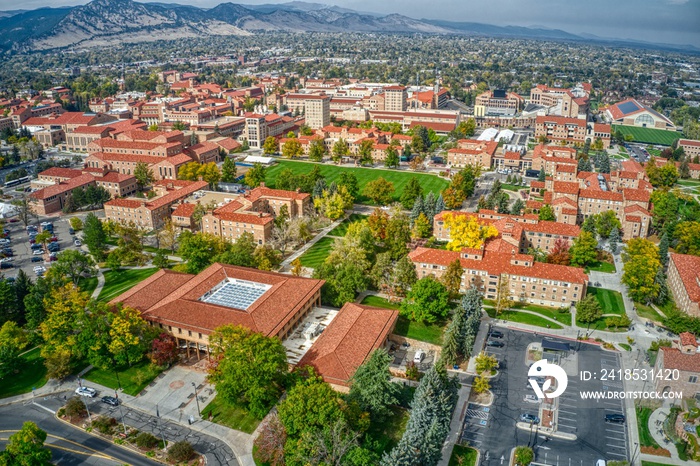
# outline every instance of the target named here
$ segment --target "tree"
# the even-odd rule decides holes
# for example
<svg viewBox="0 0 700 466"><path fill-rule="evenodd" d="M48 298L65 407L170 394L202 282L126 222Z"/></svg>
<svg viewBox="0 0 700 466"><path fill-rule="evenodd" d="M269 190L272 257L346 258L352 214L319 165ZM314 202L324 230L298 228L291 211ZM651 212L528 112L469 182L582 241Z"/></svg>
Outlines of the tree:
<svg viewBox="0 0 700 466"><path fill-rule="evenodd" d="M576 305L576 317L579 322L586 323L592 323L594 322L602 317L602 310L600 304L594 294L588 294L579 301Z"/></svg>
<svg viewBox="0 0 700 466"><path fill-rule="evenodd" d="M476 128L476 123L474 118L470 118L465 121L461 121L457 128L460 134L464 137L469 138L473 136L475 132Z"/></svg>
<svg viewBox="0 0 700 466"><path fill-rule="evenodd" d="M449 310L449 293L445 286L436 280L431 276L427 276L417 281L408 293L405 300L401 303L400 310L401 314L413 321L422 323L424 322L433 323L442 318L446 317Z"/></svg>
<svg viewBox="0 0 700 466"><path fill-rule="evenodd" d="M449 229L450 233L450 240L447 245L447 249L453 251L459 251L464 248L479 249L486 239L497 236L498 232L496 228L491 225L481 224L475 215L457 215L450 213L443 215L444 228Z"/></svg>
<svg viewBox="0 0 700 466"><path fill-rule="evenodd" d="M589 216L584 220L584 221L581 227L582 231L585 231L591 233L592 235L596 235L597 223L598 214L594 214Z"/></svg>
<svg viewBox="0 0 700 466"><path fill-rule="evenodd" d="M525 202L521 199L516 199L516 200L511 207L511 209L510 213L513 215L522 215L526 206Z"/></svg>
<svg viewBox="0 0 700 466"><path fill-rule="evenodd" d="M498 359L494 356L484 352L481 352L475 359L476 366L476 370L477 374L486 375L490 375L492 371L499 367Z"/></svg>
<svg viewBox="0 0 700 466"><path fill-rule="evenodd" d="M622 283L628 286L630 297L635 301L645 303L653 301L659 295L659 286L655 280L658 270L661 266L658 249L651 241L641 238L633 238L628 241L623 257L624 265L623 270Z"/></svg>
<svg viewBox="0 0 700 466"><path fill-rule="evenodd" d="M15 294L15 301L17 322L23 325L27 320L26 311L26 307L24 300L31 292L34 286L31 280L24 270L20 269L18 272L13 286Z"/></svg>
<svg viewBox="0 0 700 466"><path fill-rule="evenodd" d="M602 212L596 216L596 230L598 234L603 238L608 238L610 235L613 229L620 229L622 225L621 224L614 211L610 210L605 210L607 211Z"/></svg>
<svg viewBox="0 0 700 466"><path fill-rule="evenodd" d="M400 160L399 155L397 151L393 146L389 146L385 151L385 166L388 168L398 168L400 165Z"/></svg>
<svg viewBox="0 0 700 466"><path fill-rule="evenodd" d="M358 292L366 289L369 284L369 278L366 270L362 267L350 262L343 264L336 264L325 262L314 270L313 278L319 278L327 281L322 289L322 301L337 307L341 307L344 303L354 301L355 297Z"/></svg>
<svg viewBox="0 0 700 466"><path fill-rule="evenodd" d="M454 261L450 262L445 272L441 278L441 281L449 293L453 297L457 297L461 286L462 276L464 272L459 259L455 259Z"/></svg>
<svg viewBox="0 0 700 466"><path fill-rule="evenodd" d="M179 349L175 337L167 333L163 332L153 339L150 354L151 361L158 366L168 366L171 364L176 362L179 358Z"/></svg>
<svg viewBox="0 0 700 466"><path fill-rule="evenodd" d="M568 241L562 238L558 238L555 242L551 252L547 255L546 260L547 263L562 265L569 265L571 260L570 247Z"/></svg>
<svg viewBox="0 0 700 466"><path fill-rule="evenodd" d="M342 138L334 143L332 150L332 158L336 163L340 161L343 157L347 157L350 151L348 143Z"/></svg>
<svg viewBox="0 0 700 466"><path fill-rule="evenodd" d="M167 457L170 462L177 464L186 463L194 457L195 451L191 443L185 440L181 440L174 443L168 448L167 453Z"/></svg>
<svg viewBox="0 0 700 466"><path fill-rule="evenodd" d="M669 257L668 253L669 247L669 240L666 231L664 231L661 237L659 245L659 258L661 263L664 268L668 266Z"/></svg>
<svg viewBox="0 0 700 466"><path fill-rule="evenodd" d="M597 250L596 252L597 242L595 238L590 232L582 231L580 235L574 239L573 244L570 250L571 259L570 262L572 266L584 267L596 261L597 259Z"/></svg>
<svg viewBox="0 0 700 466"><path fill-rule="evenodd" d="M261 270L271 270L282 262L280 253L268 245L259 245L255 250L253 256L256 267Z"/></svg>
<svg viewBox="0 0 700 466"><path fill-rule="evenodd" d="M618 246L621 240L620 235L620 230L617 228L613 228L609 237L610 250L612 254L617 254L619 249Z"/></svg>
<svg viewBox="0 0 700 466"><path fill-rule="evenodd" d="M460 331L460 323L457 318L457 313L455 315L448 325L443 333L442 338L443 346L441 356L441 362L448 366L454 366L457 362L457 354L459 351L459 344L458 340Z"/></svg>
<svg viewBox="0 0 700 466"><path fill-rule="evenodd" d="M200 272L214 262L215 257L225 252L228 248L227 244L220 237L206 233L193 233L186 230L179 236L179 244L178 253L186 262L186 272L195 274Z"/></svg>
<svg viewBox="0 0 700 466"><path fill-rule="evenodd" d="M380 348L374 351L368 360L358 367L351 380L351 386L348 400L356 401L362 410L367 411L377 420L384 419L389 413L389 407L398 403L398 386L392 382L389 368L392 358L385 350Z"/></svg>
<svg viewBox="0 0 700 466"><path fill-rule="evenodd" d="M556 217L552 208L549 204L544 204L540 209L538 219L544 221L556 221Z"/></svg>
<svg viewBox="0 0 700 466"><path fill-rule="evenodd" d="M422 187L420 183L416 177L411 177L406 185L400 198L401 203L405 209L412 209L417 199L423 195L423 191Z"/></svg>
<svg viewBox="0 0 700 466"><path fill-rule="evenodd" d="M18 326L14 321L6 321L0 329L0 361L3 361L0 365L0 378L3 378L17 371L20 367L22 363L22 359L20 355L27 346L29 342L25 331Z"/></svg>
<svg viewBox="0 0 700 466"><path fill-rule="evenodd" d="M529 466L534 459L534 454L533 450L529 447L525 446L520 446L515 449L515 455L514 455L516 466Z"/></svg>
<svg viewBox="0 0 700 466"><path fill-rule="evenodd" d="M430 234L431 230L431 226L426 217L424 213L421 212L418 217L414 222L411 234L415 238L427 238Z"/></svg>
<svg viewBox="0 0 700 466"><path fill-rule="evenodd" d="M90 256L78 250L68 249L58 254L57 263L52 267L58 273L66 276L77 286L82 277L92 277L96 275L97 271L94 261Z"/></svg>
<svg viewBox="0 0 700 466"><path fill-rule="evenodd" d="M344 186L353 199L355 199L360 195L359 184L356 176L354 173L346 171L342 171L337 181L338 186Z"/></svg>
<svg viewBox="0 0 700 466"><path fill-rule="evenodd" d="M312 375L289 390L286 398L278 406L278 412L279 418L290 437L297 438L304 432L321 429L325 426L332 425L339 419L343 417L337 392L333 391L331 387L320 378Z"/></svg>
<svg viewBox="0 0 700 466"><path fill-rule="evenodd" d="M35 213L34 208L28 197L24 195L19 198L12 201L12 204L19 220L23 223L25 227L31 223L32 219L38 218L37 214Z"/></svg>
<svg viewBox="0 0 700 466"><path fill-rule="evenodd" d="M210 377L220 396L233 405L246 407L255 416L262 419L279 397L286 379L288 366L285 350L280 340L275 337L268 337L241 326L225 325L216 329L210 339L213 350L212 357L215 362L210 369Z"/></svg>
<svg viewBox="0 0 700 466"><path fill-rule="evenodd" d="M688 159L684 158L679 167L678 172L680 178L683 179L687 179L691 177Z"/></svg>
<svg viewBox="0 0 700 466"><path fill-rule="evenodd" d="M484 393L490 390L490 385L489 380L485 377L481 376L477 376L474 380L472 385L472 389L474 393L479 394Z"/></svg>
<svg viewBox="0 0 700 466"><path fill-rule="evenodd" d="M211 189L215 189L217 184L221 179L221 173L216 163L214 162L210 162L205 164L200 165L197 174L202 180L207 182Z"/></svg>
<svg viewBox="0 0 700 466"><path fill-rule="evenodd" d="M410 221L407 215L399 211L395 211L394 213L387 223L386 236L384 243L384 245L394 260L398 260L409 253L406 245L410 240Z"/></svg>
<svg viewBox="0 0 700 466"><path fill-rule="evenodd" d="M71 217L69 221L70 223L71 229L72 227L75 231L79 231L83 229L83 222L80 217Z"/></svg>
<svg viewBox="0 0 700 466"><path fill-rule="evenodd" d="M46 431L41 430L34 422L26 421L18 432L10 436L4 451L0 455L0 464L11 466L47 466L51 465L52 452L43 445L47 437Z"/></svg>
<svg viewBox="0 0 700 466"><path fill-rule="evenodd" d="M246 172L244 179L246 185L252 188L255 188L265 181L266 169L261 163L256 162L251 169Z"/></svg>
<svg viewBox="0 0 700 466"><path fill-rule="evenodd" d="M368 218L368 225L375 239L379 241L383 241L386 237L386 231L389 221L389 217L387 213L379 208L375 208Z"/></svg>
<svg viewBox="0 0 700 466"><path fill-rule="evenodd" d="M150 349L154 335L155 328L150 326L141 316L140 312L128 306L125 306L118 309L113 315L109 329L110 340L107 348L114 358L115 363L119 366L132 365L142 360L148 350Z"/></svg>
<svg viewBox="0 0 700 466"><path fill-rule="evenodd" d="M146 163L142 162L137 162L134 168L133 175L135 177L139 190L143 190L144 187L149 185L155 180L153 172Z"/></svg>
<svg viewBox="0 0 700 466"><path fill-rule="evenodd" d="M198 178L199 170L201 165L197 161L193 161L185 164L181 166L178 170L177 177L181 180L196 181Z"/></svg>
<svg viewBox="0 0 700 466"><path fill-rule="evenodd" d="M377 204L385 205L391 202L394 191L394 184L381 177L378 178L378 179L368 182L363 191L364 196L365 196Z"/></svg>
<svg viewBox="0 0 700 466"><path fill-rule="evenodd" d="M405 256L398 260L392 274L392 285L394 293L399 296L404 296L408 291L417 281L417 274L414 265L408 257Z"/></svg>
<svg viewBox="0 0 700 466"><path fill-rule="evenodd" d="M234 160L230 157L225 157L222 165L221 172L221 181L225 183L232 183L235 181L237 173L237 168Z"/></svg>
<svg viewBox="0 0 700 466"><path fill-rule="evenodd" d="M327 151L323 138L314 138L311 142L309 148L309 159L316 162L322 162L323 158Z"/></svg>
<svg viewBox="0 0 700 466"><path fill-rule="evenodd" d="M513 305L513 300L511 296L510 286L510 278L506 273L502 273L499 278L497 289L496 306L496 315L498 315L503 311L512 307Z"/></svg>
<svg viewBox="0 0 700 466"><path fill-rule="evenodd" d="M545 182L546 178L546 174L544 170L545 169L540 169L540 170L538 174L538 181L541 182Z"/></svg>
<svg viewBox="0 0 700 466"><path fill-rule="evenodd" d="M276 413L273 413L265 418L262 425L259 430L259 434L254 441L254 456L257 461L272 466L284 466L284 446L287 439L287 432Z"/></svg>
<svg viewBox="0 0 700 466"><path fill-rule="evenodd" d="M300 157L303 153L303 148L299 140L295 138L286 140L282 147L282 156L287 158L291 158Z"/></svg>
<svg viewBox="0 0 700 466"><path fill-rule="evenodd" d="M374 148L374 140L370 139L363 139L360 143L358 151L359 162L362 164L370 164L373 162L372 155Z"/></svg>
<svg viewBox="0 0 700 466"><path fill-rule="evenodd" d="M674 230L674 238L676 241L675 251L682 254L696 255L700 255L700 223L696 221L685 221L677 224Z"/></svg>
<svg viewBox="0 0 700 466"><path fill-rule="evenodd" d="M102 223L94 213L90 213L86 216L83 234L83 239L90 252L98 261L103 260L104 256L104 251L106 247L106 235Z"/></svg>
<svg viewBox="0 0 700 466"><path fill-rule="evenodd" d="M611 169L610 164L610 160L607 151L603 151L597 158L598 166L598 171L601 173L610 173Z"/></svg>
<svg viewBox="0 0 700 466"><path fill-rule="evenodd" d="M263 151L265 155L271 155L275 154L278 150L278 146L276 138L273 136L268 136L265 140L263 144Z"/></svg>
<svg viewBox="0 0 700 466"><path fill-rule="evenodd" d="M580 156L578 160L578 164L577 169L580 172L592 172L593 170L590 161L587 156Z"/></svg>
<svg viewBox="0 0 700 466"><path fill-rule="evenodd" d="M452 210L461 208L465 198L462 192L457 189L453 187L447 187L441 194L444 200L446 207Z"/></svg>

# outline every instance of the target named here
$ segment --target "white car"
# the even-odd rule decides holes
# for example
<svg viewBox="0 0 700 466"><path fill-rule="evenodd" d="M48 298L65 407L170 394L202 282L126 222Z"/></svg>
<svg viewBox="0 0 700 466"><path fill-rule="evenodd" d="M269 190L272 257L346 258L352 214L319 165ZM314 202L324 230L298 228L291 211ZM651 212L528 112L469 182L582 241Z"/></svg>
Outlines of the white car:
<svg viewBox="0 0 700 466"><path fill-rule="evenodd" d="M78 247L82 246L82 242L78 239L77 238L74 242L74 244L77 248Z"/></svg>
<svg viewBox="0 0 700 466"><path fill-rule="evenodd" d="M78 387L75 391L76 395L82 396L91 397L89 398L95 397L97 393L95 389L88 387Z"/></svg>
<svg viewBox="0 0 700 466"><path fill-rule="evenodd" d="M37 249L33 251L33 255L35 256L39 256L44 254L44 251L41 249Z"/></svg>
<svg viewBox="0 0 700 466"><path fill-rule="evenodd" d="M531 395L527 394L529 395L525 395L524 400L525 402L534 403L539 403L542 401L535 395Z"/></svg>
<svg viewBox="0 0 700 466"><path fill-rule="evenodd" d="M418 349L415 354L414 359L414 363L419 364L417 363L421 363L425 356L425 351L421 349Z"/></svg>
<svg viewBox="0 0 700 466"><path fill-rule="evenodd" d="M0 244L4 245L6 244L10 244L11 241L9 239L5 238L0 238Z"/></svg>
<svg viewBox="0 0 700 466"><path fill-rule="evenodd" d="M38 274L46 272L46 268L43 266L35 266L34 269L33 269L36 274Z"/></svg>

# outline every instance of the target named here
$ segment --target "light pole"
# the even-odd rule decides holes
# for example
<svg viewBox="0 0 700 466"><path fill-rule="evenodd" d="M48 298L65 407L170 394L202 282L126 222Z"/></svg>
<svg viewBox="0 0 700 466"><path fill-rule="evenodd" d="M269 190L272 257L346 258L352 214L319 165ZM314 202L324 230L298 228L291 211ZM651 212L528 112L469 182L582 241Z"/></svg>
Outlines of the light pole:
<svg viewBox="0 0 700 466"><path fill-rule="evenodd" d="M636 442L634 443L635 447L630 463L632 465L634 465L634 463L637 453L638 447L639 449L639 444Z"/></svg>
<svg viewBox="0 0 700 466"><path fill-rule="evenodd" d="M122 422L125 438L127 434L127 430L125 425L124 416L121 404L121 400L118 398L118 394L116 390L115 391L115 397L117 400L117 405L119 409Z"/></svg>
<svg viewBox="0 0 700 466"><path fill-rule="evenodd" d="M194 393L197 406L198 412L199 417L201 417L201 413L198 401L198 398L196 386L195 382L192 382L192 385L194 389Z"/></svg>

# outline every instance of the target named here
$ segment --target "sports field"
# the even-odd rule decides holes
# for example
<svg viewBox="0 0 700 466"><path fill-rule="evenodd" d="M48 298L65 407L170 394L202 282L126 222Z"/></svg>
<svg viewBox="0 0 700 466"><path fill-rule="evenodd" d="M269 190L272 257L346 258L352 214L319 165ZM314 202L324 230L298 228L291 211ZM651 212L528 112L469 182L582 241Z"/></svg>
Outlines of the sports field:
<svg viewBox="0 0 700 466"><path fill-rule="evenodd" d="M354 173L358 180L361 193L367 183L382 177L393 183L395 190L393 200L398 201L406 185L412 177L416 177L426 194L431 191L437 195L449 185L447 181L435 175L417 173L405 171L388 170L369 168L362 168L340 167L333 165L282 160L277 164L267 169L265 182L267 186L275 188L275 179L281 171L288 168L297 173L308 173L317 165L328 183L338 180L340 173L345 171ZM374 204L361 194L356 202L363 204Z"/></svg>
<svg viewBox="0 0 700 466"><path fill-rule="evenodd" d="M635 127L614 125L612 131L615 132L619 129L623 135L631 134L634 142L650 144L656 144L670 146L678 139L682 138L682 133L674 131L668 131L659 129Z"/></svg>

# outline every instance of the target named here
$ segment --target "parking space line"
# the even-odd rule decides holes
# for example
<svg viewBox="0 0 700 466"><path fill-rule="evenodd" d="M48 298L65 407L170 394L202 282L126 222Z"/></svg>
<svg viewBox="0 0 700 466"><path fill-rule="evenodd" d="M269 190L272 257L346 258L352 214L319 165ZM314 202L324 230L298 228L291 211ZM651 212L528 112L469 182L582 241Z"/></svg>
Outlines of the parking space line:
<svg viewBox="0 0 700 466"><path fill-rule="evenodd" d="M625 454L621 454L613 452L606 452L607 455L619 456L620 457L627 458L627 455Z"/></svg>

